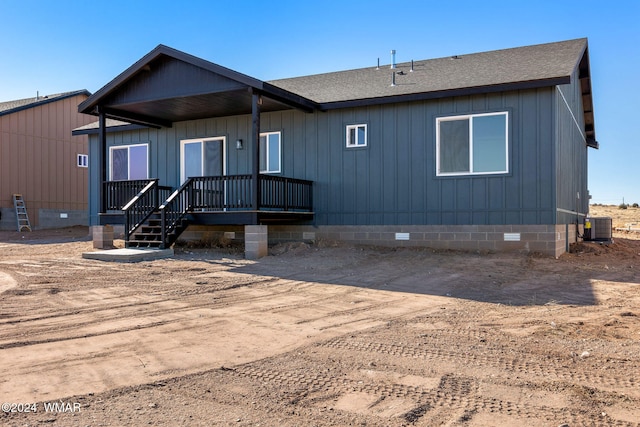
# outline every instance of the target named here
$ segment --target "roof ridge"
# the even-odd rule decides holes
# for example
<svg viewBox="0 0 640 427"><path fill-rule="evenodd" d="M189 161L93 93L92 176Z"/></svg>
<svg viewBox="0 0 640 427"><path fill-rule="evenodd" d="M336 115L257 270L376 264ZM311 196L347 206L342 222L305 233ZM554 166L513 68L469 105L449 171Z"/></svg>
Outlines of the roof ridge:
<svg viewBox="0 0 640 427"><path fill-rule="evenodd" d="M84 89L45 95L38 95L34 97L25 98L0 102L0 114L4 115L16 111L37 106L38 105L81 94L91 95L89 91Z"/></svg>
<svg viewBox="0 0 640 427"><path fill-rule="evenodd" d="M581 41L588 42L588 37L586 37L572 39L521 46L516 46L505 48L495 49L487 51L478 51L474 52L453 54L448 56L429 58L425 58L396 63L396 67L408 66L413 62L415 64L446 59L466 57L478 55L496 54L501 52L520 51L528 49L536 49L575 42ZM287 77L269 80L265 82L270 83L301 78L353 72L364 70L369 70L377 66L368 66L349 69L337 70L321 73ZM390 62L385 64L379 64L380 70L384 67L389 69Z"/></svg>

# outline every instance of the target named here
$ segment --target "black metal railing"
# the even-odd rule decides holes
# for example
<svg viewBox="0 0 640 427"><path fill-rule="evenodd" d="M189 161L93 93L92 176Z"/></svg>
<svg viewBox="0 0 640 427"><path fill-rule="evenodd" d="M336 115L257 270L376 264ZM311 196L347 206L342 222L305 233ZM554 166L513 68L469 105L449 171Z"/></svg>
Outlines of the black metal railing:
<svg viewBox="0 0 640 427"><path fill-rule="evenodd" d="M158 179L147 180L147 185L138 192L127 204L122 207L125 217L125 227L126 235L125 239L128 241L131 234L155 212L156 212L162 200L165 200L171 190L171 187L161 186L158 185Z"/></svg>
<svg viewBox="0 0 640 427"><path fill-rule="evenodd" d="M103 192L105 201L104 206L105 211L121 211L131 200L134 197L148 185L151 180L145 180L119 181L108 181L103 183L104 194ZM173 189L170 187L157 185L159 200L165 200L171 193Z"/></svg>
<svg viewBox="0 0 640 427"><path fill-rule="evenodd" d="M103 183L103 204L105 211L110 211L115 210L120 211L126 204L149 184L150 180L144 180L109 181Z"/></svg>
<svg viewBox="0 0 640 427"><path fill-rule="evenodd" d="M312 211L312 181L268 175L260 175L260 209L267 209L287 211Z"/></svg>
<svg viewBox="0 0 640 427"><path fill-rule="evenodd" d="M161 249L171 245L167 237L174 232L190 210L190 206L189 202L190 196L191 182L192 178L189 178L184 184L170 195L158 209L161 220L162 240Z"/></svg>
<svg viewBox="0 0 640 427"><path fill-rule="evenodd" d="M229 175L227 176L195 177L190 179L191 183L189 190L189 197L191 210L208 211L231 210L244 210L252 208L252 175Z"/></svg>
<svg viewBox="0 0 640 427"><path fill-rule="evenodd" d="M181 227L187 213L238 210L252 210L253 180L252 175L226 175L228 176L191 177L178 189L172 193L158 209L161 216L161 223L163 247L169 246L176 237L176 230ZM312 181L266 175L260 175L259 179L260 199L258 210L264 209L282 211L312 211Z"/></svg>

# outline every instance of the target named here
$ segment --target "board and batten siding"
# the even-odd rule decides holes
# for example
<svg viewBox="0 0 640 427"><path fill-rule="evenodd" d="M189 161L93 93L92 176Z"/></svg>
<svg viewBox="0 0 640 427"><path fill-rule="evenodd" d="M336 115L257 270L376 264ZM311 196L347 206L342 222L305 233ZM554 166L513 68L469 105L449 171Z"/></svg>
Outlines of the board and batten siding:
<svg viewBox="0 0 640 427"><path fill-rule="evenodd" d="M556 116L556 150L557 208L557 223L562 224L582 222L589 209L588 178L588 167L587 163L588 149L584 132L585 127L582 102L582 95L577 69L569 84L558 86L556 90L555 112Z"/></svg>
<svg viewBox="0 0 640 427"><path fill-rule="evenodd" d="M305 162L305 175L299 177L314 181L316 225L351 224L355 225L436 224L456 225L473 224L553 224L555 220L553 94L551 88L512 93L442 99L437 101L405 103L356 109L337 110L307 116L306 127L313 126L317 131L305 133L304 146L316 154L314 161L293 156L294 162ZM435 130L435 117L484 112L489 111L509 111L509 174L477 176L436 177ZM368 146L364 148L345 148L345 125L360 123L368 124ZM290 169L285 167L283 174L291 177ZM285 153L291 148L285 140Z"/></svg>
<svg viewBox="0 0 640 427"><path fill-rule="evenodd" d="M3 218L0 228L14 229L16 225L12 195L18 193L23 195L31 225L35 228L46 228L67 225L86 224L86 215L88 204L88 169L77 167L77 154L87 154L87 138L83 136L72 136L73 129L89 123L94 119L88 116L77 112L77 107L88 95L81 94L26 108L0 117L0 207L7 216ZM67 213L69 221L56 222L60 217L60 213Z"/></svg>
<svg viewBox="0 0 640 427"><path fill-rule="evenodd" d="M315 225L377 225L556 224L555 164L555 87L498 93L306 113L294 110L261 114L261 132L282 131L282 175L314 181ZM509 172L505 174L449 177L436 177L436 118L445 116L505 111L509 114ZM251 116L244 115L174 123L173 128L149 129L106 134L108 146L149 142L150 176L160 178L160 185L179 186L180 140L185 139L225 136L227 143L226 158L227 174L250 173ZM367 124L367 147L346 148L346 125ZM97 191L93 191L91 203L91 224L97 224ZM91 163L97 164L97 135L90 135ZM243 139L245 148L241 151L235 148L236 139ZM96 167L90 176L94 187L98 181Z"/></svg>

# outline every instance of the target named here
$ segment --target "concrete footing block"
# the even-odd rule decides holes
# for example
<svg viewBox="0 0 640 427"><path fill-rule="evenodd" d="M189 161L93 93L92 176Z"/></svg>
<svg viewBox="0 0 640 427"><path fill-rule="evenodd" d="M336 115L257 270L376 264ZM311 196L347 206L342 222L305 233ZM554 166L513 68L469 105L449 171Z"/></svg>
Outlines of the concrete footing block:
<svg viewBox="0 0 640 427"><path fill-rule="evenodd" d="M93 246L96 249L111 249L114 247L113 243L114 237L114 233L113 226L109 225L102 226L92 226Z"/></svg>
<svg viewBox="0 0 640 427"><path fill-rule="evenodd" d="M245 225L245 258L254 260L268 255L268 226L264 225Z"/></svg>

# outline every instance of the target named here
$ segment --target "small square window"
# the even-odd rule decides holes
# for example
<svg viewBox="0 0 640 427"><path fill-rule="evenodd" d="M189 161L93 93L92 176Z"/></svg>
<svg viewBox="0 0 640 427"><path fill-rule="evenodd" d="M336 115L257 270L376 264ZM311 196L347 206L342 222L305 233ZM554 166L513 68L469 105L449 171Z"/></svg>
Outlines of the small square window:
<svg viewBox="0 0 640 427"><path fill-rule="evenodd" d="M87 168L88 166L88 155L84 154L78 154L77 157L77 165L78 167Z"/></svg>
<svg viewBox="0 0 640 427"><path fill-rule="evenodd" d="M367 124L359 124L357 125L346 125L346 147L350 148L359 147L367 147Z"/></svg>

